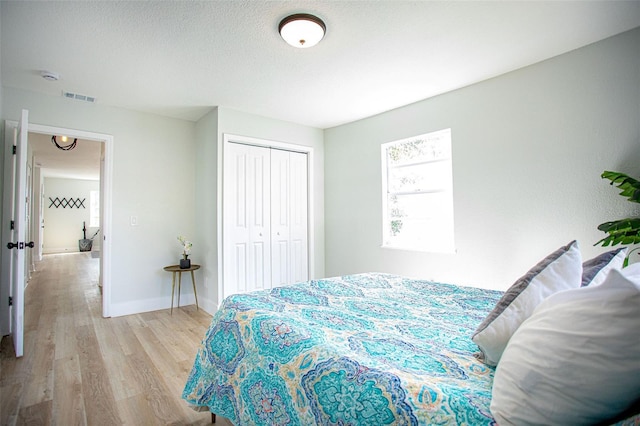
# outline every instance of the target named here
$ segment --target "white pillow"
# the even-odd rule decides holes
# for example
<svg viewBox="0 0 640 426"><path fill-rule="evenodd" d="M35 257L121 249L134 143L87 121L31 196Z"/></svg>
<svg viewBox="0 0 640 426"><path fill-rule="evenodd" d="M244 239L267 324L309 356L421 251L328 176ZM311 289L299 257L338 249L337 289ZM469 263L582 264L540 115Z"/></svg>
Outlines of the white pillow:
<svg viewBox="0 0 640 426"><path fill-rule="evenodd" d="M472 336L472 340L477 344L482 352L484 362L490 365L497 365L503 351L512 335L525 319L529 317L540 302L550 295L562 290L580 287L582 272L581 256L577 241L573 241L566 246L560 248L546 257L531 269L508 289L491 312L480 325Z"/></svg>
<svg viewBox="0 0 640 426"><path fill-rule="evenodd" d="M532 316L516 331L503 354L494 376L491 412L500 425L531 425L535 424L566 425L594 424L611 418L624 410L640 397L640 263L621 270L612 270L601 285L568 290L553 295L541 303Z"/></svg>
<svg viewBox="0 0 640 426"><path fill-rule="evenodd" d="M599 285L604 281L611 269L621 269L623 265L627 252L627 248L626 247L606 252L584 262L583 265L582 282L580 286Z"/></svg>

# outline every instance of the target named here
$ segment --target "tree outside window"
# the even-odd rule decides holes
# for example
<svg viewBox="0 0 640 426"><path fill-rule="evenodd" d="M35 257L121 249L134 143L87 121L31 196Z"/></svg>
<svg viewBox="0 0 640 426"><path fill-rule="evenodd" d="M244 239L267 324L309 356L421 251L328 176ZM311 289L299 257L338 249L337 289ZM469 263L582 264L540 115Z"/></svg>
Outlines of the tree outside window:
<svg viewBox="0 0 640 426"><path fill-rule="evenodd" d="M432 252L454 252L452 172L451 129L438 131L388 143L382 144L383 208L383 247Z"/></svg>

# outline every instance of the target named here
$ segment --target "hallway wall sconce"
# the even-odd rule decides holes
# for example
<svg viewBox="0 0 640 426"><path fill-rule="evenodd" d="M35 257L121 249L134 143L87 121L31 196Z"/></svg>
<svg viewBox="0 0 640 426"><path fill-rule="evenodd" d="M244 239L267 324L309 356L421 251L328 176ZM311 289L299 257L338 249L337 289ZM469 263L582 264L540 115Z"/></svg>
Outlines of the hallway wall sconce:
<svg viewBox="0 0 640 426"><path fill-rule="evenodd" d="M326 31L326 24L319 18L310 14L295 14L287 17L282 20L279 25L279 32L282 38L291 46L299 48L307 48L317 45L323 38Z"/></svg>

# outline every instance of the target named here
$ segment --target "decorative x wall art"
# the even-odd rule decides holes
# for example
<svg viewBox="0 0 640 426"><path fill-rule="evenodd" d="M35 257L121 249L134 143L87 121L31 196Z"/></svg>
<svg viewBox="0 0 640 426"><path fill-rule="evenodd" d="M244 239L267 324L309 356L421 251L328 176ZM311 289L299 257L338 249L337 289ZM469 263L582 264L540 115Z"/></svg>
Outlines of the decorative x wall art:
<svg viewBox="0 0 640 426"><path fill-rule="evenodd" d="M86 198L81 199L79 198L61 198L57 197L53 199L49 197L50 202L49 209L54 205L56 209L60 207L65 208L69 207L70 208L86 208L84 204Z"/></svg>

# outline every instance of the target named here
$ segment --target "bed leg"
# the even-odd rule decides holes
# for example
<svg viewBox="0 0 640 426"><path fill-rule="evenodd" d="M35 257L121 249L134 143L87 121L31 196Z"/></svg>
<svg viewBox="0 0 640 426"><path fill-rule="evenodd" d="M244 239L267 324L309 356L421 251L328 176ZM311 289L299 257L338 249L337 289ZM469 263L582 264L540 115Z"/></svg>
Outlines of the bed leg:
<svg viewBox="0 0 640 426"><path fill-rule="evenodd" d="M216 423L216 415L215 413L211 413L211 422L212 424Z"/></svg>

